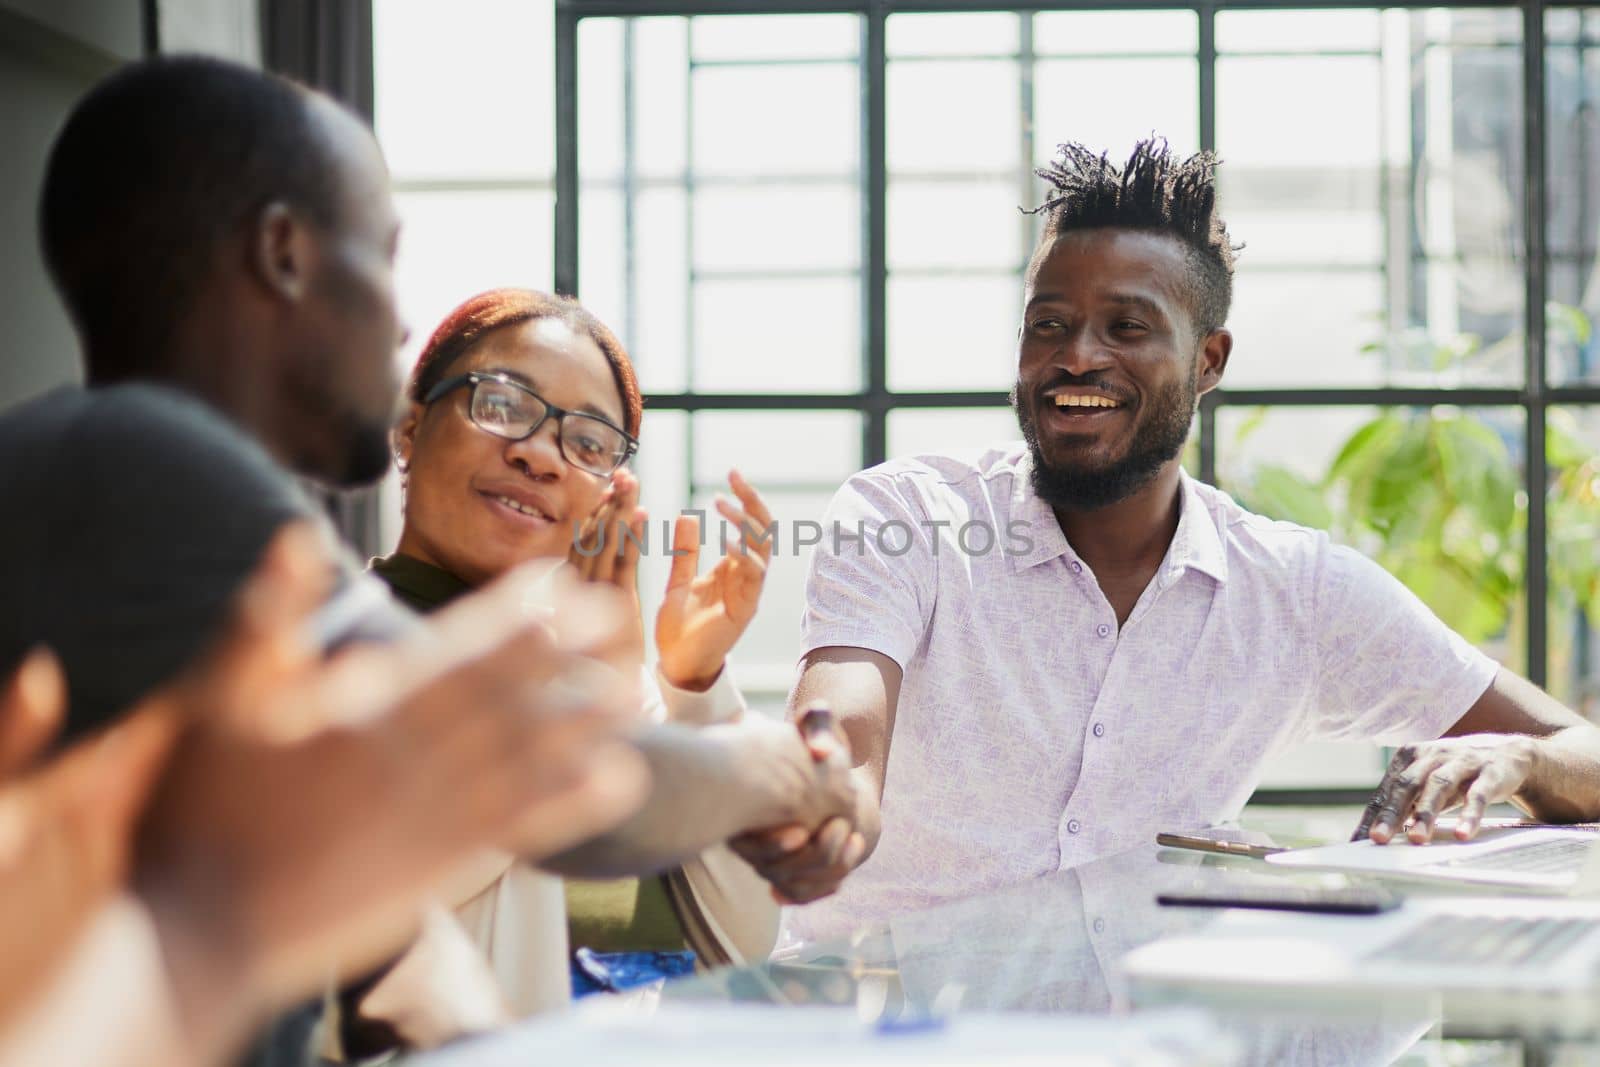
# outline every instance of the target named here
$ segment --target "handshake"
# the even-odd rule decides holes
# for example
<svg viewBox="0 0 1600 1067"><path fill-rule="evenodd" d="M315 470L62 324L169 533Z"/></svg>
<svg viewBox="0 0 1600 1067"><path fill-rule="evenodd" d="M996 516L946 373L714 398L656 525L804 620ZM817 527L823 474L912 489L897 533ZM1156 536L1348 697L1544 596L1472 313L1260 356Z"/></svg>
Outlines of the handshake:
<svg viewBox="0 0 1600 1067"><path fill-rule="evenodd" d="M652 873L725 841L768 882L779 903L803 903L831 893L875 843L876 793L858 786L846 743L825 711L813 708L795 726L756 716L703 728L643 725L631 606L612 588L521 570L432 618L418 632L394 644L355 647L327 660L308 638L310 620L326 595L330 569L314 534L290 527L273 542L213 649L180 679L145 700L107 733L46 756L67 697L49 653L32 655L0 696L0 808L13 812L0 886L8 914L35 916L10 963L0 967L0 1023L29 999L30 978L58 967L96 915L116 899L135 899L148 915L161 948L170 998L189 1053L208 1060L270 1013L317 990L331 968L352 975L389 957L412 937L422 903L483 849L501 849L556 872L594 877Z"/></svg>

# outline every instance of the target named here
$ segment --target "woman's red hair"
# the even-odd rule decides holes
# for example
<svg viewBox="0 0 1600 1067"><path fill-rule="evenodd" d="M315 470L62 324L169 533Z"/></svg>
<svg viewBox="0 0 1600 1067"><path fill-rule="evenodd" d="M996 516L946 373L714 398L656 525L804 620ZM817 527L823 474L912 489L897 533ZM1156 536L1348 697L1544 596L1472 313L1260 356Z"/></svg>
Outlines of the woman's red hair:
<svg viewBox="0 0 1600 1067"><path fill-rule="evenodd" d="M490 290L473 296L451 311L433 332L421 352L411 374L408 395L420 404L435 386L446 377L456 361L492 331L540 319L554 318L589 336L601 350L610 365L621 398L624 415L623 429L637 439L642 419L643 400L632 364L623 346L607 326L575 300L526 289L506 288Z"/></svg>

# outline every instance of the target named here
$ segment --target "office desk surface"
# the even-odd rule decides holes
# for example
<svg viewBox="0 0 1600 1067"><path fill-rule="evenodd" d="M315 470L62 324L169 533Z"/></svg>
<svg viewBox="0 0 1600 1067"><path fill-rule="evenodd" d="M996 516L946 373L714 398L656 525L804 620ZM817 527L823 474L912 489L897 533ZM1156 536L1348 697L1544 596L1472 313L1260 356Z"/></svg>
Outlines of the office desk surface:
<svg viewBox="0 0 1600 1067"><path fill-rule="evenodd" d="M832 1014L875 1032L914 1029L933 1019L979 1019L993 1036L993 1019L1019 1012L1017 1038L1026 1029L1041 1041L1097 1019L1128 1035L1166 1026L1227 1053L1215 1061L1266 1065L1471 1064L1539 1064L1549 1062L1554 1049L1513 1027L1475 1028L1475 1021L1442 1019L1439 1005L1426 999L1335 1008L1310 998L1288 1011L1199 1000L1192 1008L1212 1031L1197 1038L1193 1020L1133 1011L1121 986L1117 962L1126 952L1165 935L1193 930L1215 918L1214 911L1159 907L1157 892L1265 880L1347 885L1341 875L1286 874L1255 860L1155 847L1154 843L1080 867L872 925L837 941L788 948L766 964L705 974L632 996L631 1012L670 1025L675 1018L700 1031L719 1006L833 1008ZM1251 813L1244 824L1270 827L1277 839L1298 845L1348 832L1360 812L1323 810L1298 813L1280 810ZM747 1062L749 1028L730 1025L731 1043L706 1033L698 1062ZM529 1028L520 1042L513 1032L482 1046L523 1052L576 1046L546 1043L571 1021L552 1029ZM1600 1063L1600 1045L1566 1043L1553 1062ZM1452 1027L1461 1035L1503 1041L1463 1051L1451 1035ZM852 1056L819 1054L814 1061L835 1067ZM1091 1062L1144 1063L1130 1044L1127 1057ZM614 1004L587 1006L588 1018L618 1010ZM808 1062L791 1048L773 1062ZM995 1062L1022 1062L997 1048ZM448 1062L502 1062L489 1056Z"/></svg>

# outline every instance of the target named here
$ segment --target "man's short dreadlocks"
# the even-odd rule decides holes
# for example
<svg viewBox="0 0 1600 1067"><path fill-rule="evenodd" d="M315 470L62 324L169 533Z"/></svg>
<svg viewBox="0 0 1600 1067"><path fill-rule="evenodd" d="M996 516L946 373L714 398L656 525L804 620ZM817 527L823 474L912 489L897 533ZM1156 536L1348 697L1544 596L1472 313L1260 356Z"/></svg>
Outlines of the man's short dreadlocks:
<svg viewBox="0 0 1600 1067"><path fill-rule="evenodd" d="M1189 285L1198 334L1202 337L1224 325L1231 305L1234 248L1222 219L1216 215L1215 155L1202 152L1181 160L1173 156L1165 139L1154 137L1137 143L1125 167L1119 168L1108 161L1108 153L1097 155L1079 143L1060 144L1055 160L1034 172L1053 187L1052 195L1029 213L1045 213L1048 219L1029 273L1057 238L1069 232L1100 228L1140 230L1170 235L1188 246Z"/></svg>

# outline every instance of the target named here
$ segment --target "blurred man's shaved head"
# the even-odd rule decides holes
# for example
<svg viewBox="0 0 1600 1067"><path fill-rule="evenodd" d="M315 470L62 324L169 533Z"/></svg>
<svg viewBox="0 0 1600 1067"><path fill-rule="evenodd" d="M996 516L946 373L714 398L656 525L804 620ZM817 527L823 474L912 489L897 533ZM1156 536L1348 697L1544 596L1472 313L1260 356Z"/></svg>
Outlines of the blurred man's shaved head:
<svg viewBox="0 0 1600 1067"><path fill-rule="evenodd" d="M286 80L223 61L199 57L174 57L133 65L98 85L76 108L56 142L48 164L40 208L40 236L45 259L83 341L91 380L110 381L156 373L174 327L192 308L223 245L269 201L280 200L318 226L333 227L341 202L334 146L324 132L332 106Z"/></svg>
<svg viewBox="0 0 1600 1067"><path fill-rule="evenodd" d="M398 388L394 354L402 334L392 281L399 229L382 154L364 122L327 97L257 70L209 58L175 57L133 64L97 86L75 107L53 149L41 197L40 228L45 258L79 334L91 384L147 379L196 394L264 443L281 463L311 477L341 485L365 483L384 473Z"/></svg>

